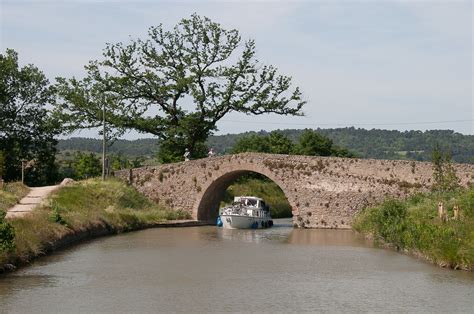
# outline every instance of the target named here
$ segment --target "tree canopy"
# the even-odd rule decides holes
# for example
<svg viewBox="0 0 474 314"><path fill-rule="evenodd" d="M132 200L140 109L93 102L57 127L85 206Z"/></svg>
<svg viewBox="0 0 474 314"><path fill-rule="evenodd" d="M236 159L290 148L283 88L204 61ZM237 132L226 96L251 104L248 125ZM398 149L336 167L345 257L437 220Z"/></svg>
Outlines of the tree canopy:
<svg viewBox="0 0 474 314"><path fill-rule="evenodd" d="M20 179L22 159L29 161L30 169L26 172L25 179L28 184L33 185L51 183L56 179L56 168L54 164L56 151L55 147L56 143L54 136L60 132L58 124L52 119L47 107L54 103L54 91L45 76L38 68L31 64L20 68L18 61L18 55L13 49L7 49L5 54L0 54L0 150L4 156L3 167L3 174L6 181Z"/></svg>
<svg viewBox="0 0 474 314"><path fill-rule="evenodd" d="M83 80L58 78L58 90L62 100L58 107L59 117L72 129L98 126L102 119L102 105L106 107L106 119L118 132L131 129L156 135L160 140L160 147L165 150L160 158L169 157L169 161L181 159L185 149L189 148L192 158L205 155L205 141L216 128L216 123L231 111L255 115L270 113L285 115L301 115L305 102L298 87L291 88L291 77L278 74L277 68L271 65L263 65L256 58L256 46L253 40L243 42L237 29L228 30L207 18L193 14L190 18L182 20L169 32L161 25L149 27L147 40L133 39L127 44L119 43L107 45L103 52L103 60L90 62L85 68L87 73Z"/></svg>
<svg viewBox="0 0 474 314"><path fill-rule="evenodd" d="M306 129L300 135L296 144L280 131L273 131L266 135L249 134L251 135L241 137L234 146L233 153L248 152L258 152L278 154L294 154L299 155L322 156L355 157L355 155L346 149L335 146L332 141L328 138L319 134L313 130Z"/></svg>
<svg viewBox="0 0 474 314"><path fill-rule="evenodd" d="M436 143L433 149L432 156L433 178L433 182L432 189L437 192L447 192L455 190L459 187L459 179L453 166L451 161L451 157L450 153L441 151L441 149L438 143Z"/></svg>
<svg viewBox="0 0 474 314"><path fill-rule="evenodd" d="M76 179L84 179L94 177L96 177L100 175L102 171L101 162L99 158L92 153L86 154L79 152L74 158L74 175Z"/></svg>

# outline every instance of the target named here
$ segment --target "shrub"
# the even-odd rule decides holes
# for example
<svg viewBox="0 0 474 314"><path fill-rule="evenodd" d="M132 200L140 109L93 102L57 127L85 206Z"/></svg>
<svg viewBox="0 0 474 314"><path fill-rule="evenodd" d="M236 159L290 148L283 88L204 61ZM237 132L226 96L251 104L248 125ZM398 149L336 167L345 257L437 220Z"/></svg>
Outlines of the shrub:
<svg viewBox="0 0 474 314"><path fill-rule="evenodd" d="M52 205L51 213L50 217L50 221L56 223L58 223L62 225L67 225L66 221L65 221L60 212L61 210L57 203L54 202Z"/></svg>
<svg viewBox="0 0 474 314"><path fill-rule="evenodd" d="M7 252L13 250L15 247L15 231L13 227L10 223L5 220L6 212L0 210L0 252L2 251Z"/></svg>
<svg viewBox="0 0 474 314"><path fill-rule="evenodd" d="M445 265L453 268L474 269L474 188L441 193L437 191L429 194L418 194L414 195L404 202L396 200L388 200L379 206L362 210L354 220L353 227L360 232L373 234L374 238L394 245L398 248L402 248L411 251L419 252L429 259L440 265ZM449 221L444 222L439 219L437 213L437 204L441 199L448 210ZM461 208L461 218L457 220L453 219L452 209L455 204Z"/></svg>

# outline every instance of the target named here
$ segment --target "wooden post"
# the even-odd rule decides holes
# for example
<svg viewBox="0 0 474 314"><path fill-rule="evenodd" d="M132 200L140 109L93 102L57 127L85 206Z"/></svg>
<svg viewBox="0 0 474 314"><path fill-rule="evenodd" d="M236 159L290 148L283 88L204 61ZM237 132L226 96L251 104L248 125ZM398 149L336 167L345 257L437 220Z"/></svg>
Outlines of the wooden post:
<svg viewBox="0 0 474 314"><path fill-rule="evenodd" d="M460 219L459 218L459 214L460 210L458 205L456 205L458 204L454 205L453 210L454 215L453 219L456 220Z"/></svg>
<svg viewBox="0 0 474 314"><path fill-rule="evenodd" d="M24 183L24 175L25 161L23 158L21 161L21 181L23 185Z"/></svg>
<svg viewBox="0 0 474 314"><path fill-rule="evenodd" d="M447 221L447 212L442 201L439 201L438 206L438 212L439 218L443 221Z"/></svg>

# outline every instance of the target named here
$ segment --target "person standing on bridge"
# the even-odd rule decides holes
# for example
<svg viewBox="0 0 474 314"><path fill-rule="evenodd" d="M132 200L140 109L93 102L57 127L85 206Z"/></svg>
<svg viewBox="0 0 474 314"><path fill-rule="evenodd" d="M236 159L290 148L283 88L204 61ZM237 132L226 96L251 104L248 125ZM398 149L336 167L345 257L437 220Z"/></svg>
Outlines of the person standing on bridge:
<svg viewBox="0 0 474 314"><path fill-rule="evenodd" d="M209 149L208 156L209 158L214 157L215 154L212 147Z"/></svg>
<svg viewBox="0 0 474 314"><path fill-rule="evenodd" d="M188 148L186 148L185 151L184 156L183 154L185 161L189 161L190 159L189 160L190 153Z"/></svg>

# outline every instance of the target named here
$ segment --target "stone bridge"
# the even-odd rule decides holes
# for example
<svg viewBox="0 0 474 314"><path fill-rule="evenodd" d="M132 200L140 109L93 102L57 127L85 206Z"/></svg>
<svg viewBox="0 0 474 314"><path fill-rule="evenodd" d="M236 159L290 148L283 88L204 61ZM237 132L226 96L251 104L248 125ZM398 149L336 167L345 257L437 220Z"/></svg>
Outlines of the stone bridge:
<svg viewBox="0 0 474 314"><path fill-rule="evenodd" d="M156 202L177 210L189 211L196 220L215 222L219 205L228 186L241 176L252 172L262 174L276 183L283 191L292 209L294 225L298 227L315 228L350 228L353 216L361 208L379 203L387 197L404 198L417 191L425 191L431 186L432 170L431 163L407 161L337 158L331 157L297 156L251 153L221 156L153 167L146 167L115 172L115 176L127 181L148 197ZM462 185L474 184L474 165L464 164L454 164L455 168Z"/></svg>

